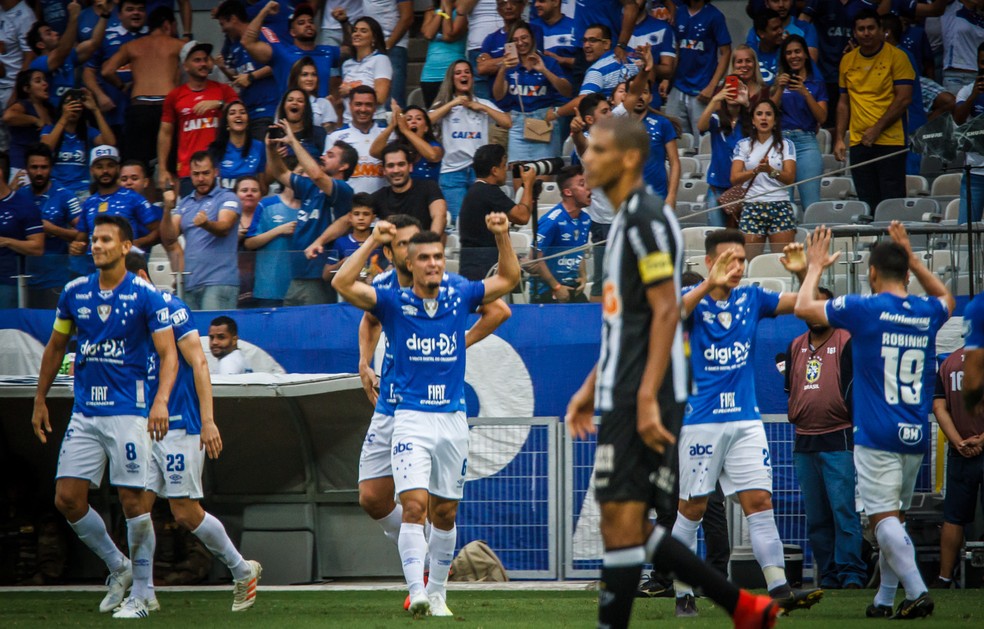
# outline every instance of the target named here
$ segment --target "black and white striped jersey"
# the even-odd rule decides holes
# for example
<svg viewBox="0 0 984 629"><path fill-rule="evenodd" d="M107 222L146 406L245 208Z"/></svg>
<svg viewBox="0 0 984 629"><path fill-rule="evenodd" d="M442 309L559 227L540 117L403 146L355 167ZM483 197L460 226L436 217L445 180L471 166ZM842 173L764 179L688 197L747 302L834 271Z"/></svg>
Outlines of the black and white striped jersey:
<svg viewBox="0 0 984 629"><path fill-rule="evenodd" d="M601 351L596 380L596 409L602 413L617 407L635 406L638 389L648 356L652 311L646 297L647 288L666 282L673 282L675 299L680 304L681 271L683 260L682 237L677 219L670 208L664 207L662 198L640 188L631 194L618 210L607 241L603 277L603 318ZM670 361L658 399L685 403L688 392L688 367L682 328L679 324L672 338L663 339L666 350L670 352Z"/></svg>

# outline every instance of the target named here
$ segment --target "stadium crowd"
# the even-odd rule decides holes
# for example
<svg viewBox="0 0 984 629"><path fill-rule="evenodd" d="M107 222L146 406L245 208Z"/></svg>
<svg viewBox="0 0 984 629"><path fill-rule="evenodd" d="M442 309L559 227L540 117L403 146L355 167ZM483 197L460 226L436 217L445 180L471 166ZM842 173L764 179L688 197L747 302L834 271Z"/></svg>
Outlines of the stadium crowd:
<svg viewBox="0 0 984 629"><path fill-rule="evenodd" d="M533 252L551 254L605 239L614 214L604 195L587 189L578 166L592 124L609 115L632 115L644 122L652 142L644 180L671 205L676 205L682 177L706 180L704 202L678 214L709 208L733 185L748 190L743 215L712 209L706 223L741 227L753 257L767 240L778 250L792 239L804 209L821 199L821 176L850 159L856 194L872 214L880 201L908 196L904 174L919 173L920 156L901 152L912 133L928 120L950 115L960 124L983 111L984 14L975 0L916 2L750 0L746 9L754 24L747 33L730 33L723 12L704 0L657 2L642 0L437 0L425 8L408 0L225 1L210 12L225 38L220 43L195 39L190 0L3 1L0 164L0 307L18 306L18 276L26 276L29 307L52 308L68 279L93 271L87 240L96 214L123 215L134 224L139 249L167 251L158 284L178 282L192 309L322 304L336 300L329 280L378 218L400 213L417 217L424 227L452 235L451 254L461 249L461 273L475 280L486 275L496 256L483 219L489 211L506 211L515 231L537 221ZM600 298L600 246L593 274L587 273L583 251L532 265L531 301L564 302ZM547 176L556 206L538 211L531 178L510 165L559 157L572 164ZM407 84L410 35L427 41L418 90ZM970 174L975 219L984 204L984 170ZM381 253L371 258L363 277L370 278L387 265ZM503 193L511 169L517 194ZM960 219L969 215L961 184ZM971 153L967 163L980 167L984 157ZM172 204L162 193L176 190Z"/></svg>

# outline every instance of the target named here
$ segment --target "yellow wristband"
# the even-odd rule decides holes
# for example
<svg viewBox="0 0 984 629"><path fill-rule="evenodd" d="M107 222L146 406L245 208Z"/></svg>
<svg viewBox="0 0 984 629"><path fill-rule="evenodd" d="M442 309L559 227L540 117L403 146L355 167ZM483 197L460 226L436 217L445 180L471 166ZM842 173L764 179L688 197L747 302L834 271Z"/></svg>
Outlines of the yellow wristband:
<svg viewBox="0 0 984 629"><path fill-rule="evenodd" d="M442 10L438 10L434 13L446 20L450 20L451 16Z"/></svg>

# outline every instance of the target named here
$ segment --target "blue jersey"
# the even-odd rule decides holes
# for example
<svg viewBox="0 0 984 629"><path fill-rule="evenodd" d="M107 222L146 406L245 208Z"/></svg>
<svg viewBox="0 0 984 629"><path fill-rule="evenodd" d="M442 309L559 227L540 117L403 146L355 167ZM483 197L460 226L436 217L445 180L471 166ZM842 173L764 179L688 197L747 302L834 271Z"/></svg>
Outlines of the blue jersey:
<svg viewBox="0 0 984 629"><path fill-rule="evenodd" d="M481 52L489 55L493 58L499 58L504 56L504 46L508 39L508 34L503 28L499 28L485 37L481 46ZM531 24L531 28L535 43L536 50L540 51L544 51L544 42L543 33L539 26L535 26Z"/></svg>
<svg viewBox="0 0 984 629"><path fill-rule="evenodd" d="M964 339L964 349L967 351L984 349L984 294L980 294L970 301L964 311L963 335Z"/></svg>
<svg viewBox="0 0 984 629"><path fill-rule="evenodd" d="M612 45L616 44L621 31L622 13L622 4L620 0L576 0L576 8L574 12L575 28L575 40L579 45L586 30L593 24L599 23L608 26L611 31L613 40Z"/></svg>
<svg viewBox="0 0 984 629"><path fill-rule="evenodd" d="M128 272L121 283L113 290L100 290L98 273L77 278L66 285L59 298L56 314L56 327L67 321L75 325L78 344L75 360L74 379L75 401L73 411L88 416L134 415L147 417L153 400L148 397L147 371L148 357L153 344L151 334L171 328L170 314L161 294L150 284Z"/></svg>
<svg viewBox="0 0 984 629"><path fill-rule="evenodd" d="M916 76L923 76L927 62L934 63L934 54L928 37L924 28L916 24L912 24L904 33L899 44L899 47L911 53L918 65L916 65Z"/></svg>
<svg viewBox="0 0 984 629"><path fill-rule="evenodd" d="M96 139L100 134L97 129L87 126L87 137L81 137L76 133L70 133L66 130L63 131L60 143L54 151L54 160L51 172L52 181L75 193L88 193L90 184L90 171L88 160L90 149L97 145ZM49 134L54 129L53 125L46 125L41 132L42 136Z"/></svg>
<svg viewBox="0 0 984 629"><path fill-rule="evenodd" d="M759 68L763 78L765 85L770 86L773 84L778 76L778 58L779 50L778 48L770 52L764 52L759 48L755 48L757 59L758 57Z"/></svg>
<svg viewBox="0 0 984 629"><path fill-rule="evenodd" d="M352 199L354 193L348 183L336 179L333 183L333 191L330 197L324 194L310 179L293 173L290 178L290 185L294 192L295 198L301 202L301 206L297 213L297 223L293 236L291 250L297 252L303 252L332 222L350 211ZM327 259L325 254L312 260L307 260L303 253L294 253L292 260L292 279L320 279Z"/></svg>
<svg viewBox="0 0 984 629"><path fill-rule="evenodd" d="M297 0L289 0L285 3L281 3L281 10L274 14L268 14L263 23L265 29L268 29L277 35L280 40L287 42L293 41L288 31L290 30L289 19L294 7L300 2ZM260 12L266 4L266 2L258 1L252 3L244 1L242 4L245 6L247 17L247 22L252 21Z"/></svg>
<svg viewBox="0 0 984 629"><path fill-rule="evenodd" d="M282 40L264 26L262 33L265 39L269 43L272 53L269 64L273 69L274 75L278 82L278 93L282 94L287 91L291 70L296 62L305 57L311 58L316 66L319 78L317 97L328 97L330 77L339 74L338 68L340 63L340 49L336 46L319 45L309 51L300 49L294 44Z"/></svg>
<svg viewBox="0 0 984 629"><path fill-rule="evenodd" d="M255 268L253 296L258 299L283 300L291 280L290 252L292 235L281 235L274 238L261 248L255 251ZM262 199L256 208L249 228L246 235L247 238L258 236L284 224L296 221L298 210L283 203L282 199L278 195Z"/></svg>
<svg viewBox="0 0 984 629"><path fill-rule="evenodd" d="M37 5L38 18L53 29L59 33L64 33L68 22L68 16L67 7L70 0L38 0Z"/></svg>
<svg viewBox="0 0 984 629"><path fill-rule="evenodd" d="M441 286L437 298L424 300L413 293L411 288L399 290L375 288L376 305L370 312L383 323L393 354L393 378L390 383L395 396L397 410L412 410L434 413L448 413L466 410L465 395L465 337L468 315L482 304L486 289L482 282L460 281Z"/></svg>
<svg viewBox="0 0 984 629"><path fill-rule="evenodd" d="M788 35L796 34L804 38L807 43L807 48L819 48L819 41L816 29L812 23L803 21L793 17L788 24L784 26L784 32ZM754 27L750 27L746 37L746 44L758 51L760 39L755 31Z"/></svg>
<svg viewBox="0 0 984 629"><path fill-rule="evenodd" d="M151 205L141 194L125 188L120 188L110 195L94 194L86 199L82 204L81 213L77 227L79 231L91 236L96 216L103 214L110 216L122 216L130 222L135 238L139 238L149 233L148 225L161 221L162 213L161 209ZM90 252L83 256L72 256L71 267L78 274L85 275L95 271Z"/></svg>
<svg viewBox="0 0 984 629"><path fill-rule="evenodd" d="M37 288L56 288L64 286L70 279L68 269L68 242L56 236L45 237L44 255L26 257L28 274L32 276L29 281L31 286ZM46 192L41 194L34 194L30 186L26 186L18 192L27 195L39 212L41 219L61 228L70 228L72 222L81 215L81 206L75 194L56 184L52 183Z"/></svg>
<svg viewBox="0 0 984 629"><path fill-rule="evenodd" d="M652 187L654 192L665 198L668 191L668 184L666 166L666 143L677 139L676 131L668 118L662 115L653 114L649 112L642 120L650 140L649 156L645 164L643 175L646 184Z"/></svg>
<svg viewBox="0 0 984 629"><path fill-rule="evenodd" d="M193 369L185 359L182 353L178 350L178 373L168 402L169 420L169 430L183 429L189 434L201 434L201 416ZM190 334L197 332L192 320L190 309L179 298L168 293L161 293L167 308L176 343ZM159 356L152 345L148 356L147 375L149 392L148 399L153 400L156 395L159 383L158 374Z"/></svg>
<svg viewBox="0 0 984 629"><path fill-rule="evenodd" d="M854 444L885 451L917 454L926 452L930 441L928 417L931 409L936 373L936 333L949 317L948 309L942 299L910 295L905 297L882 293L868 296L848 295L839 297L825 304L826 315L831 326L851 331L852 342L854 382L853 399L855 430Z"/></svg>
<svg viewBox="0 0 984 629"><path fill-rule="evenodd" d="M385 339L383 358L380 366L379 393L375 407L374 412L386 416L394 416L398 400L393 379L393 356L390 341L394 319L390 319L387 323L382 325ZM400 290L397 271L393 268L373 278L372 286L378 291Z"/></svg>
<svg viewBox="0 0 984 629"><path fill-rule="evenodd" d="M337 262L349 257L355 253L362 245L365 241L358 241L351 232L334 241L332 245L332 250L329 255L329 259L333 262ZM387 262L381 246L372 251L366 264L367 268L375 267L379 269L386 268Z"/></svg>
<svg viewBox="0 0 984 629"><path fill-rule="evenodd" d="M22 189L18 191L13 191L6 197L0 200L0 237L24 240L29 236L43 233L43 226L40 212L32 201L28 190ZM21 270L17 260L22 257L8 246L0 247L0 285L16 285L17 281L15 276L20 274Z"/></svg>
<svg viewBox="0 0 984 629"><path fill-rule="evenodd" d="M707 4L692 16L686 7L679 8L676 13L676 31L678 46L678 66L673 79L673 87L686 94L695 95L704 89L713 77L718 61L718 48L732 43L723 14L715 6Z"/></svg>
<svg viewBox="0 0 984 629"><path fill-rule="evenodd" d="M581 44L574 37L575 24L572 18L563 16L554 25L547 24L539 17L530 17L530 25L541 30L543 39L543 51L548 51L562 57L574 58Z"/></svg>
<svg viewBox="0 0 984 629"><path fill-rule="evenodd" d="M711 116L709 127L709 131L711 139L711 160L709 165L706 179L708 184L715 187L726 189L732 186L730 177L733 153L738 142L744 137L741 124L736 124L730 134L726 134L722 131L720 115L716 113Z"/></svg>
<svg viewBox="0 0 984 629"><path fill-rule="evenodd" d="M672 26L667 22L648 15L641 23L637 24L629 40L628 45L631 51L629 55L630 61L639 57L634 51L640 46L649 45L655 63L659 64L662 56L677 57L676 40ZM651 107L659 110L663 105L663 100L658 91L653 89Z"/></svg>
<svg viewBox="0 0 984 629"><path fill-rule="evenodd" d="M272 75L262 79L256 79L248 86L239 90L239 95L249 114L250 119L265 118L274 118L281 94L277 78ZM224 43L222 52L226 65L238 74L253 72L267 66L255 61L240 42L235 42L227 38Z"/></svg>
<svg viewBox="0 0 984 629"><path fill-rule="evenodd" d="M246 175L254 175L258 176L265 172L266 164L266 156L264 143L247 135L246 140L249 144L249 150L244 158L241 148L234 146L231 141L227 144L224 155L221 156L219 164L219 185L224 188L234 190L237 178Z"/></svg>
<svg viewBox="0 0 984 629"><path fill-rule="evenodd" d="M803 10L804 14L810 17L816 29L819 42L819 63L824 80L831 82L838 80L839 64L844 50L853 33L853 17L862 9L877 9L877 4L866 0L847 0L846 4L838 0L809 0Z"/></svg>
<svg viewBox="0 0 984 629"><path fill-rule="evenodd" d="M740 286L731 290L727 300L717 301L707 295L697 306L689 318L690 334L691 363L696 391L688 400L684 421L685 425L728 422L761 419L756 395L754 366L751 351L760 319L774 317L779 304L779 294L757 286Z"/></svg>
<svg viewBox="0 0 984 629"><path fill-rule="evenodd" d="M528 70L521 64L514 68L506 71L507 96L499 102L502 109L509 109L516 111L524 110L528 113L554 105L559 105L565 100L549 81L544 73L534 70ZM543 63L550 72L562 78L567 76L554 59L547 57L543 57Z"/></svg>
<svg viewBox="0 0 984 629"><path fill-rule="evenodd" d="M597 92L609 98L620 83L624 82L638 73L638 67L633 63L622 64L612 52L607 52L592 64L585 73L578 95L583 95Z"/></svg>
<svg viewBox="0 0 984 629"><path fill-rule="evenodd" d="M411 173L411 178L415 180L429 180L438 181L442 165L442 161L432 162L421 156L414 162ZM429 145L441 148L442 146L438 141L430 141Z"/></svg>
<svg viewBox="0 0 984 629"><path fill-rule="evenodd" d="M53 70L49 68L48 55L43 55L34 59L29 66L29 69L44 72L49 83L49 96L48 100L55 108L59 107L64 95L68 90L79 86L77 79L77 69L80 65L78 57L77 50L73 49L59 67Z"/></svg>
<svg viewBox="0 0 984 629"><path fill-rule="evenodd" d="M558 204L545 215L540 218L537 224L537 249L543 256L550 256L587 244L592 221L583 208L577 218L570 215L562 204ZM584 250L570 253L546 260L546 264L552 276L560 283L570 288L575 287L578 283L581 265L585 254ZM549 293L552 288L543 281L535 281L531 278L531 286L535 287L537 294Z"/></svg>

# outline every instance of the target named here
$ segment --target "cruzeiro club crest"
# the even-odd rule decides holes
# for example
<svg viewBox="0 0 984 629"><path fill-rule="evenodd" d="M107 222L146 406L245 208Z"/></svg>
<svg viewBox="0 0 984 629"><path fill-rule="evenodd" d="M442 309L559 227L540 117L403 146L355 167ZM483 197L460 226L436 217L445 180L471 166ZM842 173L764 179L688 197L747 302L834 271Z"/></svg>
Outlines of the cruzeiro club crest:
<svg viewBox="0 0 984 629"><path fill-rule="evenodd" d="M822 363L817 358L812 358L807 362L806 369L806 379L807 383L812 384L816 383L819 379L820 376Z"/></svg>
<svg viewBox="0 0 984 629"><path fill-rule="evenodd" d="M437 300L433 299L425 299L423 303L424 303L424 309L426 313L429 317L433 318L436 313L438 309L438 304Z"/></svg>
<svg viewBox="0 0 984 629"><path fill-rule="evenodd" d="M731 313L726 311L718 312L717 318L719 322L725 329L729 329L731 325L732 321L732 317Z"/></svg>
<svg viewBox="0 0 984 629"><path fill-rule="evenodd" d="M98 306L97 311L99 317L101 321L106 322L110 315L111 314L112 306L108 304L102 304Z"/></svg>

